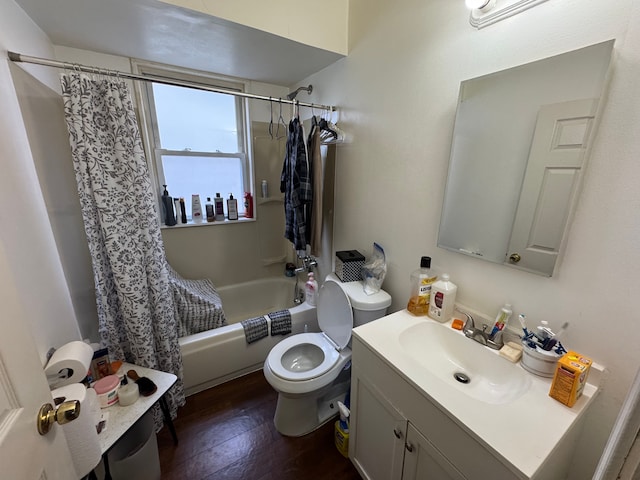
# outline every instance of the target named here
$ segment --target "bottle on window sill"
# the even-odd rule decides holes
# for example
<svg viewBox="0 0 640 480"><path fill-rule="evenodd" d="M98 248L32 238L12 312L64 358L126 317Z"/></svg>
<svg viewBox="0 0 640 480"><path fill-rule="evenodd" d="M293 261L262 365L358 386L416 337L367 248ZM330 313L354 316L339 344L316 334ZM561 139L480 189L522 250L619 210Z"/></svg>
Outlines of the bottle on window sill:
<svg viewBox="0 0 640 480"><path fill-rule="evenodd" d="M201 223L203 218L201 205L200 198L198 194L192 194L192 219L194 223Z"/></svg>
<svg viewBox="0 0 640 480"><path fill-rule="evenodd" d="M179 224L183 224L181 212L181 207L180 198L174 198L175 211L176 223Z"/></svg>
<svg viewBox="0 0 640 480"><path fill-rule="evenodd" d="M250 192L245 192L244 200L245 212L245 217L248 218L253 218L253 198Z"/></svg>
<svg viewBox="0 0 640 480"><path fill-rule="evenodd" d="M162 197L162 202L164 217L164 223L168 226L172 226L176 224L176 221L174 213L174 203L172 198L169 194L167 189L167 185L163 185L164 191Z"/></svg>
<svg viewBox="0 0 640 480"><path fill-rule="evenodd" d="M215 221L223 221L225 220L224 209L224 201L222 197L221 198L220 193L216 193L216 197L214 199Z"/></svg>
<svg viewBox="0 0 640 480"><path fill-rule="evenodd" d="M179 201L180 203L181 221L182 225L187 223L186 206L185 201L183 197L180 197Z"/></svg>
<svg viewBox="0 0 640 480"><path fill-rule="evenodd" d="M213 204L211 202L211 198L207 196L207 202L205 205L206 216L206 220L207 222L211 222L215 221L215 213Z"/></svg>
<svg viewBox="0 0 640 480"><path fill-rule="evenodd" d="M232 193L230 193L230 197L227 201L227 216L229 220L238 220L238 218L237 199L234 198Z"/></svg>

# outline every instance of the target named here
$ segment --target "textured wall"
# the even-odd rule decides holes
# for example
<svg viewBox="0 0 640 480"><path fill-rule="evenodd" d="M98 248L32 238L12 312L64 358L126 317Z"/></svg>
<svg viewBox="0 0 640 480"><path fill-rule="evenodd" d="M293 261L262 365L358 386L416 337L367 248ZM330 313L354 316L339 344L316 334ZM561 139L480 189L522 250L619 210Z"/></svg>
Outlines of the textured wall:
<svg viewBox="0 0 640 480"><path fill-rule="evenodd" d="M640 361L635 334L638 318L631 296L640 289L639 274L640 192L636 187L640 172L640 137L634 133L640 128L640 98L637 80L640 76L640 54L637 48L640 31L640 2L628 0L605 2L590 0L548 1L524 13L478 31L470 26L464 2L447 0L417 1L350 0L350 55L306 80L315 85L314 101L340 105L340 125L353 136L353 142L337 149L335 249L369 249L372 241L381 242L388 256L389 270L384 288L393 295L393 310L404 308L408 296L410 272L417 267L421 255L432 255L434 267L449 273L458 287L458 300L493 317L506 300L514 305L515 313L525 312L532 323L547 319L555 328L569 320L566 344L605 365L610 370L605 386L591 413L580 444L584 451L572 474L574 479L590 478L617 413ZM611 39L617 39L607 101L596 137L566 249L555 277L546 278L495 265L437 248L436 243L460 81Z"/></svg>

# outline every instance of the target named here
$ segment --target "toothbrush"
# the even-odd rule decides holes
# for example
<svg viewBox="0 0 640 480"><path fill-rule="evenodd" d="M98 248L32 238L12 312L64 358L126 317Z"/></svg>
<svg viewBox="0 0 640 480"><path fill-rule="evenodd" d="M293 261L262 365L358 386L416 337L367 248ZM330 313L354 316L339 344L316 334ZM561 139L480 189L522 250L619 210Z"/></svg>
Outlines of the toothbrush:
<svg viewBox="0 0 640 480"><path fill-rule="evenodd" d="M556 340L558 340L561 335L565 332L569 325L568 321L567 323L566 321L561 327L561 328L559 331L555 336Z"/></svg>
<svg viewBox="0 0 640 480"><path fill-rule="evenodd" d="M559 344L559 339L566 330L569 324L568 322L565 322L561 327L557 334L552 334L553 336L551 337L543 348L548 351L552 349L556 344Z"/></svg>
<svg viewBox="0 0 640 480"><path fill-rule="evenodd" d="M559 355L563 354L568 352L566 350L560 341L558 341L556 345L555 353Z"/></svg>
<svg viewBox="0 0 640 480"><path fill-rule="evenodd" d="M524 334L525 334L525 338L529 337L529 332L526 326L525 319L526 316L523 314L519 314L518 318L523 330Z"/></svg>

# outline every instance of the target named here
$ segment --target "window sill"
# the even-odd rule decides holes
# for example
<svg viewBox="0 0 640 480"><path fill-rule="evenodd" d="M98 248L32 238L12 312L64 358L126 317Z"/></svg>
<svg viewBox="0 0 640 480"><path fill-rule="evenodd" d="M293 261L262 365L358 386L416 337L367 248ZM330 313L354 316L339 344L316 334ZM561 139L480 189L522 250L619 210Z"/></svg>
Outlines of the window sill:
<svg viewBox="0 0 640 480"><path fill-rule="evenodd" d="M191 221L185 224L177 224L173 226L168 226L164 224L160 225L161 230L167 230L184 228L195 227L200 227L215 226L244 223L254 221L257 219L253 218L240 217L238 220L229 220L209 222L204 221L199 223L195 223Z"/></svg>

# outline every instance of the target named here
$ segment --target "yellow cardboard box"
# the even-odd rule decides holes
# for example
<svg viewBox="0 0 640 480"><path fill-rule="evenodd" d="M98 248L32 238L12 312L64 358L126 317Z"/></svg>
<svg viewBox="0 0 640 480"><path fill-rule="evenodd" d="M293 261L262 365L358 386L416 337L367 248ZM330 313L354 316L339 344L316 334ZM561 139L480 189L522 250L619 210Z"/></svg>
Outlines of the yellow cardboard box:
<svg viewBox="0 0 640 480"><path fill-rule="evenodd" d="M581 395L585 386L592 361L591 359L573 351L569 351L558 360L554 376L549 395L553 398L570 407L572 407Z"/></svg>

